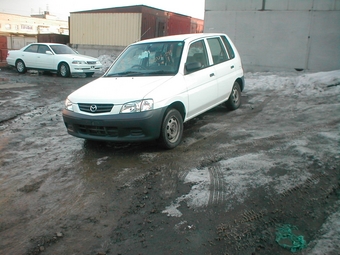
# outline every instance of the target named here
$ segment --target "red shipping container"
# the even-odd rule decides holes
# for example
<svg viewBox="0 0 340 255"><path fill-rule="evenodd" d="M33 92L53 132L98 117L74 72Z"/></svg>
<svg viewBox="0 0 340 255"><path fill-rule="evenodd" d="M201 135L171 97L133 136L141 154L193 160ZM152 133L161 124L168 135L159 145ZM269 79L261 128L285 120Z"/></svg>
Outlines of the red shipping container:
<svg viewBox="0 0 340 255"><path fill-rule="evenodd" d="M5 36L0 36L0 61L2 62L6 60L8 51L7 44L7 37Z"/></svg>

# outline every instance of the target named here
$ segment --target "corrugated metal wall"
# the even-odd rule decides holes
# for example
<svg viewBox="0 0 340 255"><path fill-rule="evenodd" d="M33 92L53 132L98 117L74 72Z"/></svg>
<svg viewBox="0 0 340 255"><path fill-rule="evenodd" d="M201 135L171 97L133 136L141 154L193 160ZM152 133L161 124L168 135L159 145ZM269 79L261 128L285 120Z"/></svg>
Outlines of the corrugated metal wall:
<svg viewBox="0 0 340 255"><path fill-rule="evenodd" d="M68 44L69 42L69 36L57 34L38 34L37 39L39 43L55 43Z"/></svg>
<svg viewBox="0 0 340 255"><path fill-rule="evenodd" d="M142 32L141 36L141 40L143 40L155 37L156 33L157 16L154 15L154 14L146 13L142 13L143 19L141 31Z"/></svg>
<svg viewBox="0 0 340 255"><path fill-rule="evenodd" d="M0 62L2 62L6 60L8 49L7 44L7 40L6 36L0 36Z"/></svg>
<svg viewBox="0 0 340 255"><path fill-rule="evenodd" d="M137 41L141 38L142 13L71 13L70 18L70 43L73 44L96 45L125 46Z"/></svg>
<svg viewBox="0 0 340 255"><path fill-rule="evenodd" d="M169 17L167 31L168 29L168 35L184 34L189 33L190 33L191 27L191 18L188 16L179 15L175 14L170 14Z"/></svg>
<svg viewBox="0 0 340 255"><path fill-rule="evenodd" d="M134 42L151 38L174 34L191 33L199 33L203 31L204 20L196 19L190 17L143 5L136 5L138 6L119 7L75 12L70 14L70 43L72 47L76 49L82 54L98 57L103 54L112 54L112 52L121 52L125 47Z"/></svg>

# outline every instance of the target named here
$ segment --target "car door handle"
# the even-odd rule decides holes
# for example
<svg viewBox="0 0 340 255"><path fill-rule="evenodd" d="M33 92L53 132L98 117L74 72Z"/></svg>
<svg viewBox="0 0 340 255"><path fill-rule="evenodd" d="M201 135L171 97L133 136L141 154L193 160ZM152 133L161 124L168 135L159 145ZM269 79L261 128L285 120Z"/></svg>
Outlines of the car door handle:
<svg viewBox="0 0 340 255"><path fill-rule="evenodd" d="M234 67L234 65L232 65L231 68L232 70Z"/></svg>
<svg viewBox="0 0 340 255"><path fill-rule="evenodd" d="M215 74L213 73L211 73L210 76L211 77L215 76Z"/></svg>

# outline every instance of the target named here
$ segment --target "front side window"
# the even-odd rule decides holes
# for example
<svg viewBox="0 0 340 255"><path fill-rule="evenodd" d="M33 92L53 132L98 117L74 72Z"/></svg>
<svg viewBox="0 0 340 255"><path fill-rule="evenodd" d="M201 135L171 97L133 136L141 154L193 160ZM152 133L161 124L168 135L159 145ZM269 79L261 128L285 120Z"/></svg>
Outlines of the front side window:
<svg viewBox="0 0 340 255"><path fill-rule="evenodd" d="M224 62L228 60L228 56L226 52L225 48L222 43L220 39L221 38L210 38L209 37L208 42L211 52L213 59L214 64L218 64Z"/></svg>
<svg viewBox="0 0 340 255"><path fill-rule="evenodd" d="M103 77L122 76L139 76L162 75L172 75L177 74L184 44L182 41L177 42L165 42L153 43L137 44L129 46L115 62Z"/></svg>
<svg viewBox="0 0 340 255"><path fill-rule="evenodd" d="M66 45L53 45L49 46L51 47L55 54L77 54L77 52L76 52L72 49Z"/></svg>
<svg viewBox="0 0 340 255"><path fill-rule="evenodd" d="M46 51L50 51L50 49L45 45L39 45L38 52L39 53L46 54Z"/></svg>
<svg viewBox="0 0 340 255"><path fill-rule="evenodd" d="M201 40L191 44L189 50L186 62L186 68L188 72L192 72L206 67L209 65L207 52L206 49L205 44L203 40Z"/></svg>

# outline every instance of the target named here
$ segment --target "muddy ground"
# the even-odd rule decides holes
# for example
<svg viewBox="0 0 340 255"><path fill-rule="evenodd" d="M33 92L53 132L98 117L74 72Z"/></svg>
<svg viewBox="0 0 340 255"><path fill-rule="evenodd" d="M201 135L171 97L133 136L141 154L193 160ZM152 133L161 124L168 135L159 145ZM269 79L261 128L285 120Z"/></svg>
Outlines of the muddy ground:
<svg viewBox="0 0 340 255"><path fill-rule="evenodd" d="M327 93L312 97L289 91L289 86L295 87L291 79L277 75L274 80L280 80L286 87L277 90L252 88L252 84L267 83L267 74L246 74L247 87L243 94L241 108L232 112L220 106L186 123L182 145L173 150L165 151L158 147L156 142L129 144L121 144L88 142L68 135L62 121L61 113L64 101L68 94L93 79L81 77L61 78L52 74L32 73L20 75L11 69L1 69L0 74L0 171L0 254L176 254L227 254L232 255L293 254L289 247L294 246L300 254L309 254L322 234L320 230L330 216L339 210L339 121L339 94ZM276 240L285 226L292 229L294 233L282 240ZM337 254L338 250L331 249L321 254ZM299 237L298 241L292 244L293 237ZM328 91L336 88L329 85Z"/></svg>

